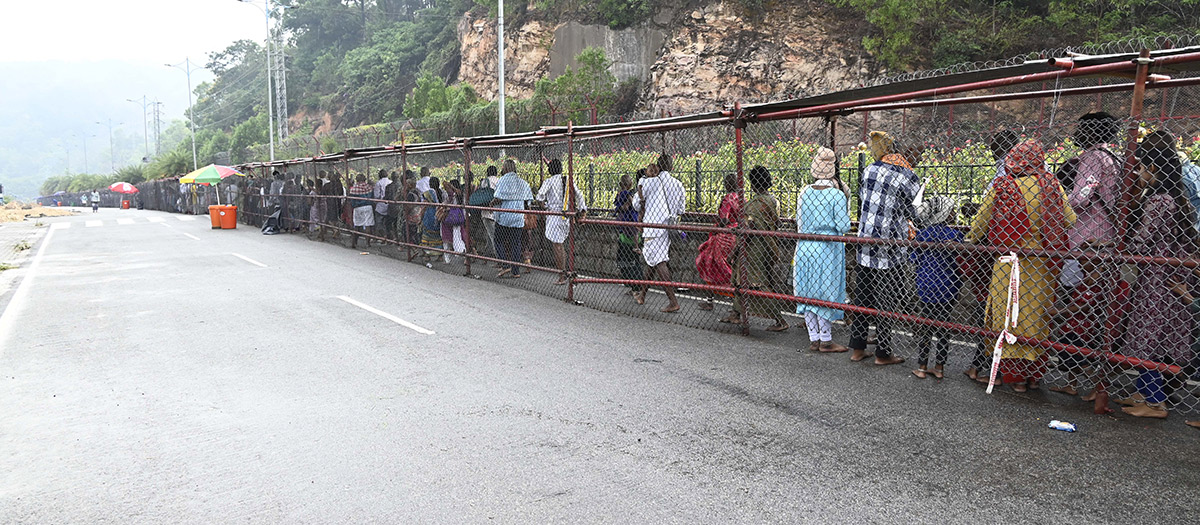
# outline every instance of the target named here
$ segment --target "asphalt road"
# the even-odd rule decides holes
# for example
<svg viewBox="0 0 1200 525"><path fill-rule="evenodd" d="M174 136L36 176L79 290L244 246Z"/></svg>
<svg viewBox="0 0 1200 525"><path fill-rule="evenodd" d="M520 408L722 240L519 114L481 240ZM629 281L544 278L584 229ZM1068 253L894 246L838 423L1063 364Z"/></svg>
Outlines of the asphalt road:
<svg viewBox="0 0 1200 525"><path fill-rule="evenodd" d="M599 312L535 294L292 236L263 237L252 229L213 231L206 222L157 212L106 210L53 220L20 269L4 272L12 284L0 299L0 461L0 523L186 522L601 523L855 522L1200 522L1200 433L1174 420L1159 423L1099 416L1052 393L990 395L957 374L941 382L915 380L903 367L882 369L836 356L797 353L804 340L788 345ZM1051 418L1068 419L1081 427L1074 435L1045 428Z"/></svg>

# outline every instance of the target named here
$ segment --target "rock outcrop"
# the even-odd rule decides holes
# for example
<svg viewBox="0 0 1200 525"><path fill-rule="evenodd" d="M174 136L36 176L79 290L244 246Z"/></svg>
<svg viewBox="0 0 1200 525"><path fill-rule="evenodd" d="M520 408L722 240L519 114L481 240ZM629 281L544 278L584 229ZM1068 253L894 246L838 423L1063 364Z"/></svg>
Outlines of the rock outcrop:
<svg viewBox="0 0 1200 525"><path fill-rule="evenodd" d="M532 20L506 28L505 64L507 97L526 98L532 96L536 81L549 73L551 48L554 44L554 31L559 25L537 20ZM459 36L461 57L459 80L470 84L483 99L494 100L498 97L497 60L497 32L494 20L473 17L468 12L459 22L457 30Z"/></svg>
<svg viewBox="0 0 1200 525"><path fill-rule="evenodd" d="M614 73L643 75L644 89L640 104L644 109L682 113L708 110L735 102L765 102L856 87L868 79L883 74L859 44L855 31L840 27L839 17L824 2L799 0L774 4L755 19L744 18L737 4L716 2L686 10L665 7L641 28L619 32L600 26L582 26L577 23L551 23L531 17L506 29L506 85L511 98L529 97L538 78L562 72L566 45L563 31L588 32L588 41L603 44L611 57L628 55L642 64L619 64ZM458 79L473 86L483 98L496 99L496 34L494 21L467 13L459 23L461 62ZM631 43L649 49L653 55L630 53Z"/></svg>
<svg viewBox="0 0 1200 525"><path fill-rule="evenodd" d="M734 102L762 102L816 94L855 87L880 72L860 46L841 36L823 2L787 2L767 12L756 23L742 18L732 5L723 2L696 9L675 18L676 25L652 71L652 75L643 102L652 109L679 112L699 111Z"/></svg>

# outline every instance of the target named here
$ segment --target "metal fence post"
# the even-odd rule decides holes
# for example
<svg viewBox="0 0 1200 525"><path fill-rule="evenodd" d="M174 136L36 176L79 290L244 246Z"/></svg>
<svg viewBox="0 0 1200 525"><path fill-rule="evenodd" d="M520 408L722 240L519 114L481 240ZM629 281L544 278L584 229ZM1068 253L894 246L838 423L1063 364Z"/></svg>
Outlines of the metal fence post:
<svg viewBox="0 0 1200 525"><path fill-rule="evenodd" d="M695 162L694 177L694 187L693 210L698 212L702 210L702 201L701 197L702 193L702 171L701 173L702 162L698 158Z"/></svg>
<svg viewBox="0 0 1200 525"><path fill-rule="evenodd" d="M398 224L402 229L402 238L404 239L407 259L408 263L412 261L414 257L411 246L412 240L408 235L409 231L408 219L407 214L398 218ZM399 135L400 141L400 152L402 171L402 179L408 176L407 156L404 132L402 130ZM406 208L411 206L411 204L402 207L402 213ZM401 200L405 200L409 197L405 195ZM405 187L402 182L401 188Z"/></svg>
<svg viewBox="0 0 1200 525"><path fill-rule="evenodd" d="M1137 160L1135 155L1138 144L1138 127L1143 115L1144 97L1149 68L1152 63L1148 49L1142 49L1137 60L1134 89L1132 93L1130 119L1128 126L1122 191L1116 216L1117 253L1123 253L1125 249L1127 233L1130 228L1127 221L1137 193ZM1102 378L1096 384L1096 397L1093 410L1097 414L1106 414L1112 410L1108 407L1109 396L1105 382ZM1111 301L1110 308L1108 313L1110 318L1123 307L1120 301ZM1102 352L1107 356L1112 350L1112 336L1105 338Z"/></svg>
<svg viewBox="0 0 1200 525"><path fill-rule="evenodd" d="M459 204L466 204L472 191L471 150L469 141L464 141L463 149L464 155L464 193L458 197L462 202ZM464 238L464 252L465 276L471 276L471 259L470 255L472 246L471 239L471 218L469 213L466 209L462 209L465 220L462 234Z"/></svg>
<svg viewBox="0 0 1200 525"><path fill-rule="evenodd" d="M737 189L741 205L738 210L735 248L738 258L736 268L731 280L735 290L735 300L741 305L740 322L744 336L749 334L749 320L747 300L747 296L741 285L747 271L748 257L746 252L745 223L745 210L746 204L743 165L743 130L747 123L739 102L735 104L733 124L735 135L735 163L737 178Z"/></svg>
<svg viewBox="0 0 1200 525"><path fill-rule="evenodd" d="M567 136L568 141L567 164L567 184L565 190L569 213L569 225L567 244L567 276L568 280L567 301L574 302L574 291L576 276L575 259L576 235L579 225L577 212L578 206L576 198L573 164L574 148L574 137L573 124L569 121ZM591 172L588 177L591 179Z"/></svg>

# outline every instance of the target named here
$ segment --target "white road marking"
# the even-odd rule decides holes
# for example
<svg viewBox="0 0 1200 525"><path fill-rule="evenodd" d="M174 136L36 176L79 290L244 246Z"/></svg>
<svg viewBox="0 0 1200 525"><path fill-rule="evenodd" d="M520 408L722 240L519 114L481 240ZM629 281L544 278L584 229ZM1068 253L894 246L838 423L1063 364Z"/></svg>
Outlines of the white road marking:
<svg viewBox="0 0 1200 525"><path fill-rule="evenodd" d="M7 345L7 341L13 332L16 315L23 307L28 298L31 287L29 283L33 281L42 260L42 257L48 246L55 230L50 229L42 240L39 248L28 267L24 276L10 300L4 311L0 316L0 356Z"/></svg>
<svg viewBox="0 0 1200 525"><path fill-rule="evenodd" d="M89 220L85 222L85 227L101 227L104 223L100 220Z"/></svg>
<svg viewBox="0 0 1200 525"><path fill-rule="evenodd" d="M201 240L200 238L196 236L189 233L184 232L183 235L184 235L198 241Z"/></svg>
<svg viewBox="0 0 1200 525"><path fill-rule="evenodd" d="M119 218L121 219L117 219L117 224L121 225L125 225L134 224L134 220L129 218Z"/></svg>
<svg viewBox="0 0 1200 525"><path fill-rule="evenodd" d="M150 217L149 216L148 221L152 223L162 223L166 220L165 219L161 217Z"/></svg>
<svg viewBox="0 0 1200 525"><path fill-rule="evenodd" d="M337 296L338 299L394 322L400 325L425 335L435 335L434 331L426 329L365 304L346 296Z"/></svg>
<svg viewBox="0 0 1200 525"><path fill-rule="evenodd" d="M73 223L65 222L60 222L51 224L51 229L54 230L69 229Z"/></svg>
<svg viewBox="0 0 1200 525"><path fill-rule="evenodd" d="M194 221L195 217L183 215L180 215L176 217L179 221Z"/></svg>
<svg viewBox="0 0 1200 525"><path fill-rule="evenodd" d="M237 253L229 253L238 258L255 265L265 268L269 267L264 264Z"/></svg>

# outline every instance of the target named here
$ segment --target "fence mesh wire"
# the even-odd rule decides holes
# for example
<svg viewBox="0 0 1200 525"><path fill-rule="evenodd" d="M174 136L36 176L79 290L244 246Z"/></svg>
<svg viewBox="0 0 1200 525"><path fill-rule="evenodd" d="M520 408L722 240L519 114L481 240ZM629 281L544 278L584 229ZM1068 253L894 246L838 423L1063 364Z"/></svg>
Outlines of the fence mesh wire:
<svg viewBox="0 0 1200 525"><path fill-rule="evenodd" d="M879 365L906 361L917 377L941 378L955 369L987 383L998 343L997 386L1019 391L1047 388L1090 401L1098 390L1113 395L1132 415L1153 417L1200 408L1196 390L1195 285L1200 169L1191 160L1200 157L1200 89L1185 86L1147 90L1140 119L1133 120L1130 91L991 102L884 108L839 115L619 133L531 138L518 144L452 143L399 148L381 155L253 169L250 177L207 188L160 180L138 185L147 208L198 214L218 196L239 206L245 223L363 249L370 243L380 253L445 272L499 282L610 312L713 330L785 338L801 351L841 353ZM1114 82L1091 78L1056 82L1033 89L1062 90ZM970 95L1014 93L1025 88L1010 87Z"/></svg>

